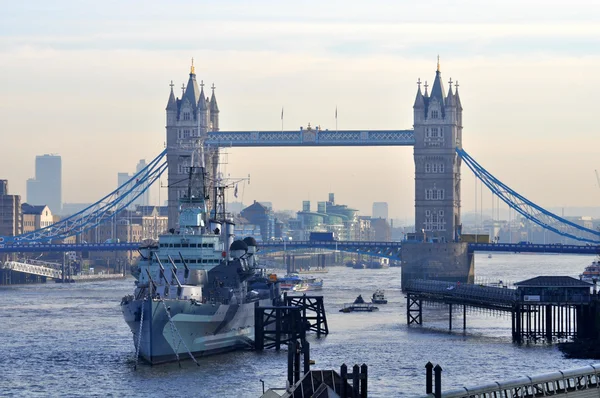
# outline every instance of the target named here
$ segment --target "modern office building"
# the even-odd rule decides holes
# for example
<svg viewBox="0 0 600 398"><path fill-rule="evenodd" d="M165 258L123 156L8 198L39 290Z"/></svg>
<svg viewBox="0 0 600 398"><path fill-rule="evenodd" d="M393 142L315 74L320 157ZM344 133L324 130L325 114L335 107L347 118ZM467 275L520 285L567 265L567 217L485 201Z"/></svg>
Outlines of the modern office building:
<svg viewBox="0 0 600 398"><path fill-rule="evenodd" d="M62 213L62 164L61 157L57 155L46 154L44 155L36 156L35 167L35 177L27 180L27 202L32 205L47 205L53 213L58 214Z"/></svg>
<svg viewBox="0 0 600 398"><path fill-rule="evenodd" d="M375 202L373 203L372 212L372 218L376 219L379 218L386 220L388 219L388 203L386 202Z"/></svg>

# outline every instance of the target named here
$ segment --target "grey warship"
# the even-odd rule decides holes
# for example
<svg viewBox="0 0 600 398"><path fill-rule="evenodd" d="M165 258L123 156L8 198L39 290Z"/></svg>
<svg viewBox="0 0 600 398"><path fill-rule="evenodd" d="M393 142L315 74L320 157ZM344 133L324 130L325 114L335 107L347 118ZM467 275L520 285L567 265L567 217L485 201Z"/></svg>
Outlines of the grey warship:
<svg viewBox="0 0 600 398"><path fill-rule="evenodd" d="M134 294L123 297L120 306L125 320L132 332L137 357L153 365L191 357L195 360L199 357L248 347L253 344L254 332L254 309L257 304L263 306L271 305L279 295L276 283L270 281L258 266L256 241L251 237L233 241L233 222L225 216L223 199L222 211L207 211L208 197L205 193L204 171L202 167L190 167L187 195L180 200L178 229L159 236L158 242L139 248L141 258L134 273L136 278Z"/></svg>

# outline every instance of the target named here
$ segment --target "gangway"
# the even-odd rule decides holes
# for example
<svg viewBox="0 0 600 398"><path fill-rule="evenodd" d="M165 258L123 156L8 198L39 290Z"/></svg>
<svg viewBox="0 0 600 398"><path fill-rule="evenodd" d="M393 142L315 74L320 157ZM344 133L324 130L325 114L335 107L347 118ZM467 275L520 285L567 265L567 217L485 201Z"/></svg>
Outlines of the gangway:
<svg viewBox="0 0 600 398"><path fill-rule="evenodd" d="M30 262L7 261L0 264L0 269L12 270L12 271L58 279L62 278L62 271L60 270L61 264L50 263L34 260L25 260Z"/></svg>

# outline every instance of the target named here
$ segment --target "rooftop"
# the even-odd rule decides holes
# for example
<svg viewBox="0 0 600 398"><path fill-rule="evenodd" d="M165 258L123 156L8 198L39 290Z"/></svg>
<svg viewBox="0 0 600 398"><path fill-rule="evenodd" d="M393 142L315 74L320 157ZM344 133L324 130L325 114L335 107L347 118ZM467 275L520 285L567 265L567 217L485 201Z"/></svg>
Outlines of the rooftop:
<svg viewBox="0 0 600 398"><path fill-rule="evenodd" d="M515 283L514 285L518 287L590 287L591 284L569 276L538 276L530 279Z"/></svg>

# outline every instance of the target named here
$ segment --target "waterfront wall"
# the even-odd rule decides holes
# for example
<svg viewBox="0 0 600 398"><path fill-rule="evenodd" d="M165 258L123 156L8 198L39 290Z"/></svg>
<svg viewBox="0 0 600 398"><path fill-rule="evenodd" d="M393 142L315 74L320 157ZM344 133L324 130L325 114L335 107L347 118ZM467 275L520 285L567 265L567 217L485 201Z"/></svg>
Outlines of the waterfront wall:
<svg viewBox="0 0 600 398"><path fill-rule="evenodd" d="M474 283L474 258L473 254L468 252L468 244L451 242L447 243L403 243L401 251L402 263L401 281L403 290L407 281L414 279L429 279L453 282L470 283Z"/></svg>

